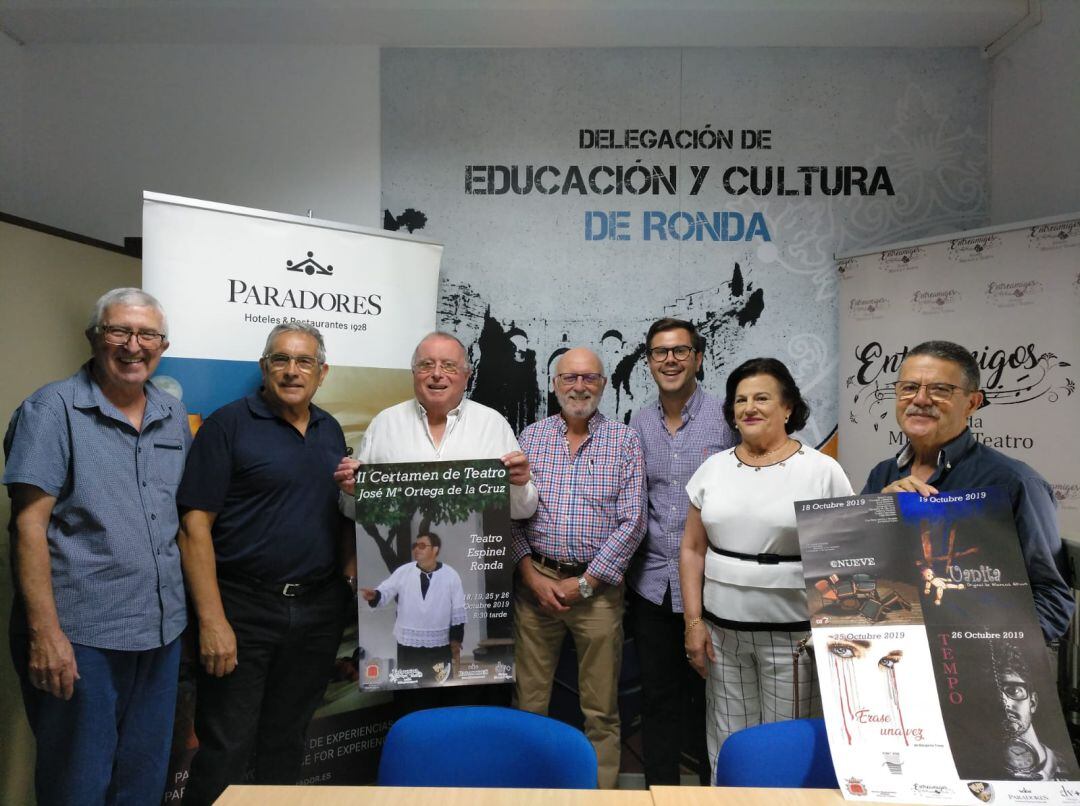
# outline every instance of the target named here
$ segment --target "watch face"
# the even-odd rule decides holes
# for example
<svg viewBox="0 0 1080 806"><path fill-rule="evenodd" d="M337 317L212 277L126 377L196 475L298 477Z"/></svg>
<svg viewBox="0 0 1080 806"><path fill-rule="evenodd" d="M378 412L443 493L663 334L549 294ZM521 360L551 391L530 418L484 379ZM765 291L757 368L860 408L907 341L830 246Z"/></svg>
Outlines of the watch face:
<svg viewBox="0 0 1080 806"><path fill-rule="evenodd" d="M1030 744L1021 740L1013 740L1006 746L1006 765L1013 774L1025 774L1030 772L1035 768L1038 758L1036 751Z"/></svg>

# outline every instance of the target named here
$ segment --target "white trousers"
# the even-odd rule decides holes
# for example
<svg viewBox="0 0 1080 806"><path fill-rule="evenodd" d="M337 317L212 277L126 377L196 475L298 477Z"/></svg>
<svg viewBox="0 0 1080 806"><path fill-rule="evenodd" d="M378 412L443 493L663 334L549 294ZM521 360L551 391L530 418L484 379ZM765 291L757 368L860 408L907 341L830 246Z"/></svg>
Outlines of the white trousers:
<svg viewBox="0 0 1080 806"><path fill-rule="evenodd" d="M757 724L821 715L820 693L812 659L806 651L798 655L798 697L795 696L796 664L794 659L798 642L807 636L806 632L736 630L707 624L717 660L709 663L706 691L706 737L713 777L715 781L717 755L724 741L734 732Z"/></svg>

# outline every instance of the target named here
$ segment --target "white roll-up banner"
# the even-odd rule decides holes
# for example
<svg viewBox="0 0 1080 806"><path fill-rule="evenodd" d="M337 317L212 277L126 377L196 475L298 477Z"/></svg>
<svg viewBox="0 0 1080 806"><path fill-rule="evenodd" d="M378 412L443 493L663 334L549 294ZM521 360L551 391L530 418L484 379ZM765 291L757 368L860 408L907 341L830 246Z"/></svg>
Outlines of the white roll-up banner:
<svg viewBox="0 0 1080 806"><path fill-rule="evenodd" d="M340 420L349 445L356 447L371 418L380 410L412 396L411 355L419 339L434 329L442 245L413 237L350 225L147 192L144 196L143 288L160 300L167 314L170 346L154 378L156 384L181 398L189 411L193 432L214 410L259 388L261 378L258 360L275 324L298 320L317 327L324 336L330 371L314 402ZM301 782L350 784L374 780L378 748L392 720L387 694L362 692L357 684L365 659L354 622L346 629L325 697L308 729ZM182 799L189 764L198 743L192 725L198 652L192 630L186 634L166 801Z"/></svg>

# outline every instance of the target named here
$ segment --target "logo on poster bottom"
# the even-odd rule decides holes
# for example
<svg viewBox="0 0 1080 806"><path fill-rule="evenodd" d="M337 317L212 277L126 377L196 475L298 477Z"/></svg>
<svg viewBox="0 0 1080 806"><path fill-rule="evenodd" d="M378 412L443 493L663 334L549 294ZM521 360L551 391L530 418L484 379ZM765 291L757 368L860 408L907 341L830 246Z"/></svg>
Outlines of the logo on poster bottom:
<svg viewBox="0 0 1080 806"><path fill-rule="evenodd" d="M857 796L867 796L867 789L861 779L855 778L850 778L846 780L846 788L850 795Z"/></svg>
<svg viewBox="0 0 1080 806"><path fill-rule="evenodd" d="M986 803L994 802L994 791L992 786L989 782L979 781L970 781L967 786L972 795L980 801Z"/></svg>

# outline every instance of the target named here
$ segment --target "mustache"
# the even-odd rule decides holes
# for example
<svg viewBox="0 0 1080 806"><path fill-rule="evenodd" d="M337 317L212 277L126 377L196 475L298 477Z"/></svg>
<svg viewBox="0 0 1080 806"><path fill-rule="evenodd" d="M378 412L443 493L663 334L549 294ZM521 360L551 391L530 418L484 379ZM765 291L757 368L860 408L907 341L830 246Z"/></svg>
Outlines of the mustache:
<svg viewBox="0 0 1080 806"><path fill-rule="evenodd" d="M905 416L917 415L918 416L928 416L936 419L940 418L941 414L939 410L934 406L925 406L910 405L904 412Z"/></svg>

